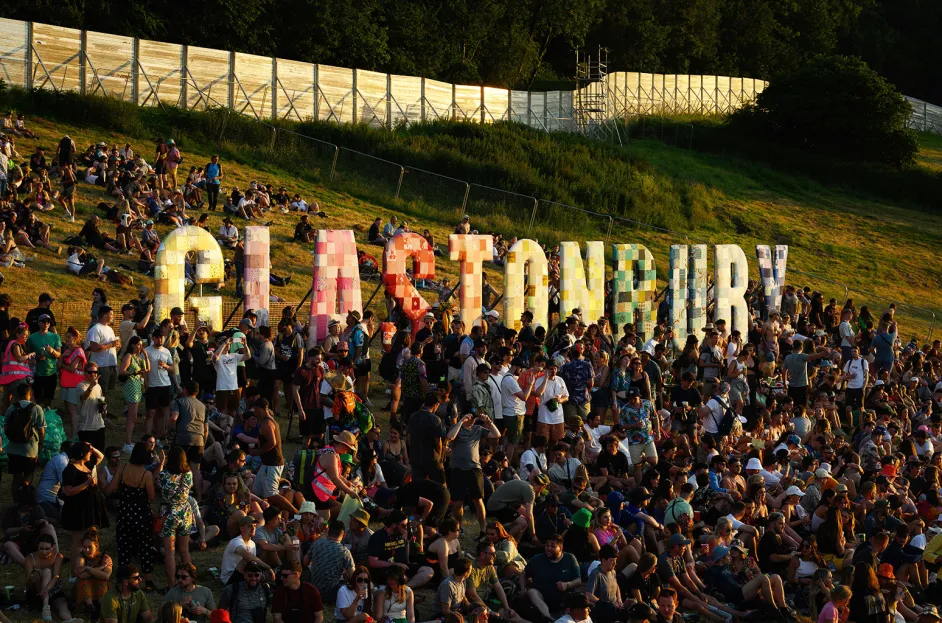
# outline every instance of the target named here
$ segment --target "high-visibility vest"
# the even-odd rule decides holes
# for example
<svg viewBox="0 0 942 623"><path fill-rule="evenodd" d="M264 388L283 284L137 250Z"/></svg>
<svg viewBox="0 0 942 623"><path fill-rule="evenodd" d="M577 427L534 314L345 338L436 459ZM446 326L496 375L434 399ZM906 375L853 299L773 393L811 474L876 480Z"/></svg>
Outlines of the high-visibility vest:
<svg viewBox="0 0 942 623"><path fill-rule="evenodd" d="M12 346L18 342L12 339L8 344L5 351L2 362L2 369L0 369L0 385L7 385L26 378L32 376L33 373L28 363L16 361L12 355Z"/></svg>

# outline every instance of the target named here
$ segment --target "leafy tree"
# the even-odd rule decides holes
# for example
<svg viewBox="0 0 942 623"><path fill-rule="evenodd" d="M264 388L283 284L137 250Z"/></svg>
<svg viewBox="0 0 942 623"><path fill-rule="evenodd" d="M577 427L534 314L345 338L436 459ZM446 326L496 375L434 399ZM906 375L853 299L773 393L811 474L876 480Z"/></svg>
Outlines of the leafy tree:
<svg viewBox="0 0 942 623"><path fill-rule="evenodd" d="M778 77L757 99L754 105L742 109L733 115L733 124L748 132L754 132L778 142L814 152L838 155L845 158L876 162L901 169L914 163L918 148L915 133L905 127L911 108L895 87L857 58L838 56L820 56L808 64L790 73Z"/></svg>

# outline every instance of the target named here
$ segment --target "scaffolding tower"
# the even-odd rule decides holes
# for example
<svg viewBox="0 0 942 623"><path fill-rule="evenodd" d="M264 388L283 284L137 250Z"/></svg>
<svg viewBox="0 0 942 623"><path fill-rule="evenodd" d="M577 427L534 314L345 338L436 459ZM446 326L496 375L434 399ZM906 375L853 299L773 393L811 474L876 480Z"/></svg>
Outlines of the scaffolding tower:
<svg viewBox="0 0 942 623"><path fill-rule="evenodd" d="M608 49L599 46L596 57L589 53L576 50L576 86L573 111L576 126L584 135L594 138L606 140L614 140L621 144L621 138L617 123L613 122L609 115L611 103L607 77L608 69Z"/></svg>

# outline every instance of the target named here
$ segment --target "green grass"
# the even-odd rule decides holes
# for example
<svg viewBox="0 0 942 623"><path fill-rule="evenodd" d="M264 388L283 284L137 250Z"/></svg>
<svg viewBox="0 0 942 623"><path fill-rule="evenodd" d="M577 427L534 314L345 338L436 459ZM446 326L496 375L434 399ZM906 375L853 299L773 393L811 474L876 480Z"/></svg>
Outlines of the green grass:
<svg viewBox="0 0 942 623"><path fill-rule="evenodd" d="M942 272L935 253L942 242L942 215L914 200L890 201L883 194L847 188L845 178L835 182L714 148L696 151L700 128L694 138L695 151L675 148L656 140L632 140L629 147L618 147L569 136L546 135L507 125L489 127L443 124L384 132L361 127L305 125L306 132L416 167L454 177L645 222L671 232L616 221L607 242L642 242L653 252L663 286L670 244L700 241L741 244L750 257L754 243L790 245L788 282L813 287L840 299L844 285L878 294L870 297L851 290L849 296L879 312L893 299L933 310L942 310ZM412 170L406 173L399 200L393 198L400 170L395 167L342 152L333 182L327 179L332 153L281 131L276 135L251 121L218 111L200 114L171 110L139 110L110 100L5 92L0 103L24 112L40 138L19 140L18 149L25 160L38 143L52 149L62 134L71 134L80 148L100 140L122 144L127 141L149 158L155 136L174 137L183 150L186 166L206 163L211 153L221 153L227 177L225 186L245 188L252 179L284 186L320 203L330 216L317 227L354 230L361 247L378 257L382 249L365 245L366 228L374 216L406 218L414 230L429 228L442 246L457 220L465 186ZM69 275L64 269L65 258L41 250L28 269L5 269L4 291L14 296L13 313L25 314L41 291L54 291L59 322L85 328L94 282ZM272 264L274 272L293 275L291 286L273 291L290 302L299 300L310 286L311 247L290 242L296 216L274 214ZM533 200L497 196L474 187L467 206L476 229L520 236L527 231ZM608 220L541 203L531 235L543 241L606 239ZM103 198L102 190L80 183L78 194L79 223L68 224L60 209L42 217L55 225L55 240L74 234ZM922 135L919 175L937 173L942 163L942 138ZM931 318L904 307L898 315L903 332L926 336ZM204 570L219 563L219 550L194 555L203 584L220 589ZM17 567L0 567L0 583L22 586ZM440 257L436 263L436 276L458 277L455 263ZM135 296L134 288L107 285L110 298L119 302ZM109 443L119 442L123 429L122 420L107 420ZM106 530L105 549L113 552L113 530ZM384 404L379 384L373 386L373 402ZM211 214L210 227L218 229L222 214ZM364 301L371 294L376 282L363 285ZM293 454L298 442L288 439L285 452ZM109 265L128 259L104 254ZM377 296L371 308L381 313L382 297ZM500 283L499 272L487 267L493 282ZM231 282L222 292L233 303ZM8 484L3 484L2 499L9 500ZM21 610L13 619L30 620ZM116 394L110 404L122 403Z"/></svg>

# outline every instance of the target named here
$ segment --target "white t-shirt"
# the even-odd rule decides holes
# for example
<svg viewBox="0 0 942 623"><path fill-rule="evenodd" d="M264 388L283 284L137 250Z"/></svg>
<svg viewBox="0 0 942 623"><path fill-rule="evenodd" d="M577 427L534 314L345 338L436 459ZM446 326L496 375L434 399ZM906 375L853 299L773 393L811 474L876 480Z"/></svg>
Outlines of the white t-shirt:
<svg viewBox="0 0 942 623"><path fill-rule="evenodd" d="M716 400L712 398L705 404L711 412L701 420L704 431L713 434L718 434L718 423L721 422L725 414L725 408Z"/></svg>
<svg viewBox="0 0 942 623"><path fill-rule="evenodd" d="M226 226L225 224L219 228L218 233L218 237L224 239L228 240L234 238L238 236L238 229L233 225Z"/></svg>
<svg viewBox="0 0 942 623"><path fill-rule="evenodd" d="M517 379L511 374L506 374L501 381L500 387L501 391L501 398L502 412L505 417L518 417L525 414L526 405L525 401L519 399L516 395L522 391Z"/></svg>
<svg viewBox="0 0 942 623"><path fill-rule="evenodd" d="M214 363L214 367L216 371L216 391L234 391L238 389L237 371L238 365L242 360L242 354L223 354Z"/></svg>
<svg viewBox="0 0 942 623"><path fill-rule="evenodd" d="M224 584L228 582L231 576L242 559L240 555L236 553L239 548L246 549L253 555L256 555L257 549L254 540L250 540L247 544L240 535L230 540L225 549L223 554L220 572L220 578Z"/></svg>
<svg viewBox="0 0 942 623"><path fill-rule="evenodd" d="M338 591L336 601L336 607L334 613L334 617L336 621L346 621L340 609L347 608L353 604L357 596L356 592L352 590L347 586L343 584ZM363 614L363 606L366 600L360 600L357 605L355 615Z"/></svg>
<svg viewBox="0 0 942 623"><path fill-rule="evenodd" d="M909 544L914 547L923 551L926 547L927 543L926 534L918 534L913 536Z"/></svg>
<svg viewBox="0 0 942 623"><path fill-rule="evenodd" d="M628 465L633 465L630 450L630 445L627 439L620 439L618 442L618 451L622 453L627 459Z"/></svg>
<svg viewBox="0 0 942 623"><path fill-rule="evenodd" d="M866 382L869 372L869 364L867 360L862 357L855 359L851 359L845 364L843 369L844 373L850 377L847 384L847 389L862 389Z"/></svg>
<svg viewBox="0 0 942 623"><path fill-rule="evenodd" d="M158 347L152 345L147 347L144 351L150 363L150 368L147 379L148 383L148 387L169 387L171 383L169 371L158 366L158 362L162 362L166 365L173 366L173 358L170 352L162 346Z"/></svg>
<svg viewBox="0 0 942 623"><path fill-rule="evenodd" d="M741 521L737 520L732 514L728 514L726 517L730 522L733 529L737 530L744 525Z"/></svg>
<svg viewBox="0 0 942 623"><path fill-rule="evenodd" d="M565 382L557 376L552 379L545 377L546 387L543 392L538 414L538 422L549 424L559 424L564 422L563 409L561 404L557 405L556 411L550 411L546 406L548 402L557 397L564 397L568 398L569 394Z"/></svg>
<svg viewBox="0 0 942 623"><path fill-rule="evenodd" d="M88 356L88 361L95 363L100 367L117 366L117 350L114 346L97 352L91 352L89 348L90 343L107 344L115 341L115 333L111 327L100 323L96 323L87 332L84 344L84 348Z"/></svg>
<svg viewBox="0 0 942 623"><path fill-rule="evenodd" d="M583 426L587 434L587 451L592 454L596 454L600 452L602 448L600 442L600 437L609 434L612 430L612 426L600 425L593 429L586 425Z"/></svg>
<svg viewBox="0 0 942 623"><path fill-rule="evenodd" d="M496 374L498 375L489 374L486 383L490 391L493 405L495 406L495 412L492 419L497 420L503 420L502 397L500 386L503 379L503 374Z"/></svg>
<svg viewBox="0 0 942 623"><path fill-rule="evenodd" d="M79 275L81 270L84 266L83 262L79 259L78 252L69 256L67 260L67 270L76 275Z"/></svg>
<svg viewBox="0 0 942 623"><path fill-rule="evenodd" d="M853 329L848 321L842 321L839 326L839 334L842 339L841 344L842 347L850 347L854 346L854 339L855 335Z"/></svg>
<svg viewBox="0 0 942 623"><path fill-rule="evenodd" d="M532 465L539 468L540 473L545 473L547 469L547 460L545 454L538 454L536 450L532 448L527 450L521 455L519 465L520 465L519 474L522 480L528 479L531 470L526 466Z"/></svg>
<svg viewBox="0 0 942 623"><path fill-rule="evenodd" d="M328 395L334 390L325 378L320 384L319 393L323 395ZM323 412L323 416L325 420L333 418L332 409L332 405L328 401L324 401Z"/></svg>

